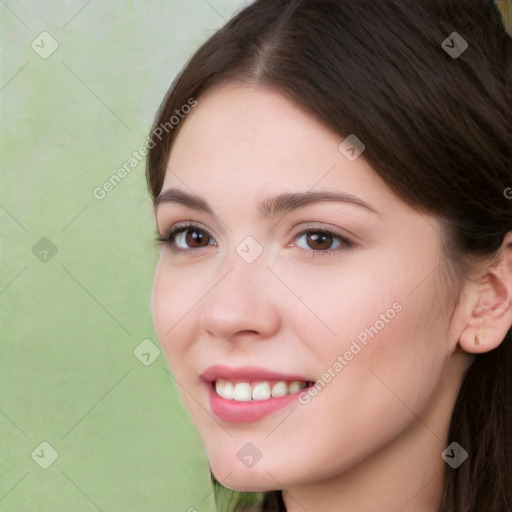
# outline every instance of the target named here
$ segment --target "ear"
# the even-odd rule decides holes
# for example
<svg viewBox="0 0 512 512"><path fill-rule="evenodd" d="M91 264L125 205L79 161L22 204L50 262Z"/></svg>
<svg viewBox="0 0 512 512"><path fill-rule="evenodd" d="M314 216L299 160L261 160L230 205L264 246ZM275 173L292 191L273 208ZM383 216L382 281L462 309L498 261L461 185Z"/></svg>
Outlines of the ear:
<svg viewBox="0 0 512 512"><path fill-rule="evenodd" d="M505 237L496 261L484 268L480 278L476 281L468 281L465 290L464 300L458 305L462 307L458 313L463 328L459 336L458 343L464 351L471 353L482 353L492 350L501 344L512 324L512 230Z"/></svg>

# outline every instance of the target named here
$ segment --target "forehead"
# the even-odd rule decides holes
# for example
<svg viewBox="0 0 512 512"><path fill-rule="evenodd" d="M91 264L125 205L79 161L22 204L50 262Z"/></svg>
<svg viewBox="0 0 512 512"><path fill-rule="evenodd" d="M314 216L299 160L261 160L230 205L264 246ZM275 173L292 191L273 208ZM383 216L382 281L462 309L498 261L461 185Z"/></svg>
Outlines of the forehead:
<svg viewBox="0 0 512 512"><path fill-rule="evenodd" d="M310 189L321 181L323 185L340 185L340 178L348 187L353 180L361 183L378 181L379 177L362 157L350 163L340 152L338 148L344 137L332 131L311 115L300 108L276 91L239 84L226 84L208 91L198 99L198 105L181 122L180 130L171 149L168 165L171 172L167 172L163 189L171 185L179 185L179 179L188 180L197 185L221 181L230 185L238 184L243 181L245 187L257 187L264 183L266 187L279 186L289 188Z"/></svg>

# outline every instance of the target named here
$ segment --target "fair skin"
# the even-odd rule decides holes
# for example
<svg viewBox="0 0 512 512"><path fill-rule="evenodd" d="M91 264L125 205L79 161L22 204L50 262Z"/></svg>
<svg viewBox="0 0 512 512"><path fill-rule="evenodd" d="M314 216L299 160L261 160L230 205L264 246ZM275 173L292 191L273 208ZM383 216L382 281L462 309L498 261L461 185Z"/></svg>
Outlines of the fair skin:
<svg viewBox="0 0 512 512"><path fill-rule="evenodd" d="M455 308L437 219L413 210L386 186L362 156L351 162L337 149L343 139L276 92L242 85L229 84L209 90L183 122L171 152L162 192L175 188L206 200L213 214L172 202L159 203L155 214L161 235L177 224L195 223L212 234L200 247L192 245L192 236L179 235L174 243L185 252L175 253L168 244L162 250L155 275L152 304L155 327L191 418L202 436L214 476L229 488L247 491L283 489L287 511L368 511L435 512L439 502L445 465L441 455L446 446L450 416L463 375L473 358L468 354L490 350L500 343L512 323L512 248L505 249L501 264L464 283L462 298ZM212 364L262 367L276 372L303 375L316 382L347 351L355 338L397 303L402 307L357 354L306 404L295 402L257 421L234 423L217 418L211 410L206 387L198 376ZM349 193L368 204L370 208L345 202L316 202L269 220L257 216L258 201L278 194L322 190ZM248 235L254 238L264 250L254 262L248 264L235 250ZM257 447L262 457L252 468L242 464L236 454L248 441ZM321 246L303 231L316 233L324 227L353 242L351 249L334 236ZM503 243L512 245L512 232ZM313 258L322 249L326 254Z"/></svg>

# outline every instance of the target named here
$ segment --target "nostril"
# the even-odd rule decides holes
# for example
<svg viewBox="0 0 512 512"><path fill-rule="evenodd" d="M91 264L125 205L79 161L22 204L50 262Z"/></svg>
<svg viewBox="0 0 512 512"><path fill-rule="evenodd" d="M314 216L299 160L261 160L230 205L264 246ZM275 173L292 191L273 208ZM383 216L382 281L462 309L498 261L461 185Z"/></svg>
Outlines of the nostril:
<svg viewBox="0 0 512 512"><path fill-rule="evenodd" d="M243 331L238 331L235 336L249 336L260 335L261 333L257 332L259 331L251 330L241 330Z"/></svg>

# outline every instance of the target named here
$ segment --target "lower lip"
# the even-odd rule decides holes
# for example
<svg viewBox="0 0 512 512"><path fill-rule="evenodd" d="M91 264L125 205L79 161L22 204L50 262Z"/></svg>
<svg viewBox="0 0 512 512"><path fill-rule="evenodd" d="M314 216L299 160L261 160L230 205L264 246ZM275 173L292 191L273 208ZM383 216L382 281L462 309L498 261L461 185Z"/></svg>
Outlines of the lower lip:
<svg viewBox="0 0 512 512"><path fill-rule="evenodd" d="M214 389L212 383L208 383L210 407L213 414L222 420L232 423L242 423L259 421L273 412L286 406L298 400L299 393L304 390L277 398L272 398L265 400L253 400L244 402L225 399L218 395Z"/></svg>

